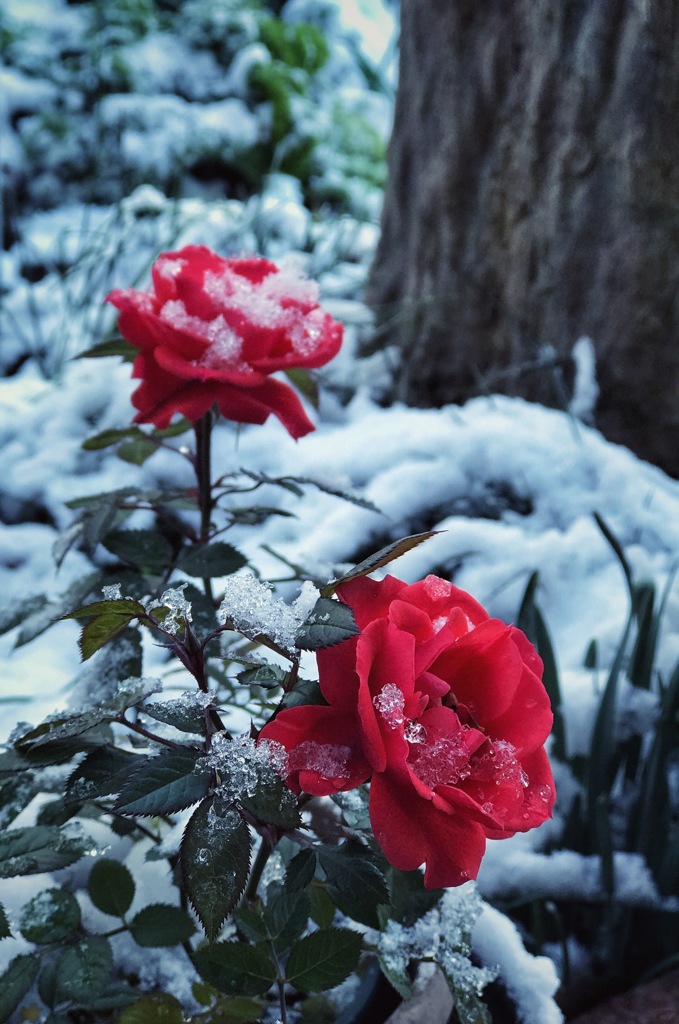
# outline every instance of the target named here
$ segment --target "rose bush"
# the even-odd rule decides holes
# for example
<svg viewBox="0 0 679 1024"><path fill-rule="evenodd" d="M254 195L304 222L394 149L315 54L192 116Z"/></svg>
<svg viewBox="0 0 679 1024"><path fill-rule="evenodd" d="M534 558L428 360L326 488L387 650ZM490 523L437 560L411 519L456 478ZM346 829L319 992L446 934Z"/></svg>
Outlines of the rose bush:
<svg viewBox="0 0 679 1024"><path fill-rule="evenodd" d="M293 791L322 795L348 790L370 780L370 817L375 837L390 863L403 871L425 864L425 884L430 888L456 885L477 875L487 838L501 839L539 825L550 815L556 793L544 744L553 722L550 702L541 680L542 662L522 632L491 617L469 594L433 575L411 586L389 575L382 582L362 577L341 584L336 593L353 610L361 635L317 652L320 684L327 706L303 706L281 711L262 731L259 739L281 743L287 753L286 782Z"/></svg>
<svg viewBox="0 0 679 1024"><path fill-rule="evenodd" d="M107 298L119 311L118 326L123 336L140 351L133 365L133 376L142 381L131 398L138 411L134 422L152 423L163 430L177 411L195 423L216 403L224 417L242 423L263 423L271 413L277 416L294 439L315 429L294 390L285 382L271 378L271 373L298 368L318 368L339 352L344 328L318 306L318 285L263 258L225 259L203 246L187 246L176 252L161 253L152 267L152 288L147 292L130 288L112 291Z"/></svg>

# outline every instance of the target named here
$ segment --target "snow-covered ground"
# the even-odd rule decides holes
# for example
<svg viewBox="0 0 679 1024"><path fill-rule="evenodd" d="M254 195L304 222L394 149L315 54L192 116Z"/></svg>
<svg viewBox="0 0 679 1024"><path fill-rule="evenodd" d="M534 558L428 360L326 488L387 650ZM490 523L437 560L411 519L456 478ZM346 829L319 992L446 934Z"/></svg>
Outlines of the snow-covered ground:
<svg viewBox="0 0 679 1024"><path fill-rule="evenodd" d="M362 495L380 511L357 507L309 485L303 499L273 488L266 498L294 515L270 518L257 530L236 527L228 537L268 579L286 575L285 558L320 582L393 539L427 529L441 532L391 565L389 571L411 582L434 571L468 590L495 615L514 622L530 575L539 572L538 600L557 652L569 756L587 753L602 684L614 658L629 610L629 595L619 563L593 517L598 512L622 546L637 581L651 580L662 593L669 586L656 668L667 680L679 657L679 585L672 582L679 549L679 484L582 423L595 394L586 342L579 346L586 379L569 412L552 411L515 399L491 397L435 411L379 404L394 353L357 361L356 344L372 323L359 297L378 234L379 189L368 190L340 215L308 208L296 177L275 172L266 178L260 195L244 200L198 194L170 204L154 184L142 184L120 203L82 203L69 190L66 204L21 217L21 235L1 257L0 276L4 292L0 363L9 375L0 381L0 594L7 607L34 594L60 594L91 565L83 554L71 551L57 574L51 549L71 520L67 500L131 484L189 483L188 469L179 457L163 451L140 468L118 460L111 450L84 452L80 444L93 433L130 424L130 370L117 359L69 360L68 356L101 340L114 317L101 303L108 288L143 280L157 251L195 241L224 253L264 251L275 260L292 253L320 285L323 304L347 325L343 353L324 371L317 431L296 444L273 418L263 427L219 426L215 433L215 470L224 473L242 466L271 475L295 474ZM575 785L566 767L555 765L559 796L553 821L534 833L491 845L479 879L479 892L490 900L506 897L509 876L515 891L550 897L598 889L594 861L568 852L541 853L559 834ZM19 719L36 722L74 698L67 684L78 672L77 627L63 621L27 646L15 647L16 629L0 639L0 739L6 739ZM361 109L384 139L389 128L390 101L386 93L362 89L357 75L342 78L350 62L352 32L386 82L393 81L393 11L378 0L337 0L336 5L294 0L287 7L301 20L310 9L336 10L335 48L326 81L344 81L343 100ZM165 114L135 93L108 97L104 115L128 133L137 115L147 118L128 140L127 156L139 167L150 137L159 160L172 161L178 122L186 133L191 119L175 96ZM11 116L19 110L40 110L56 86L5 66L3 150L5 173L21 176L29 123L17 134ZM208 58L197 66L193 84L203 98L204 120L189 127L204 138L218 103L231 103L230 122L241 139L262 126L241 98L235 74L221 93ZM79 31L79 9L47 0L10 1L4 16L24 25L38 19L47 40ZM617 880L625 898L653 904L657 898L652 879L638 857L620 854ZM620 711L652 724L658 708L655 695L624 686ZM152 38L130 63L134 75L151 54L157 92L166 89L170 65ZM0 899L14 913L38 883L30 878L1 884ZM50 198L66 155L47 159L34 195ZM478 948L494 949L500 925L489 910L479 929ZM7 940L0 951L0 969L21 947L21 940ZM541 973L547 1001L556 983L551 964ZM525 1019L546 1024L546 1003L538 1002ZM584 667L591 641L597 641L598 668ZM41 280L29 286L26 267L47 268ZM540 992L540 983L528 972L524 991ZM297 584L278 588L289 601L297 595ZM249 60L257 58L256 42L247 41Z"/></svg>

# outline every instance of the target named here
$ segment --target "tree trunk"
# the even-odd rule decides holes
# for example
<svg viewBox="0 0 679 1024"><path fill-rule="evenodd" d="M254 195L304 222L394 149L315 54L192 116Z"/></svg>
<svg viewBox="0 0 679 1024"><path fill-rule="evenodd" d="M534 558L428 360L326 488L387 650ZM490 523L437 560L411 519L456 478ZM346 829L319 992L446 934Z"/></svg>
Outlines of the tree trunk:
<svg viewBox="0 0 679 1024"><path fill-rule="evenodd" d="M401 65L380 242L367 295L383 323L380 339L397 344L402 352L396 396L414 405L439 405L488 391L500 391L563 407L572 384L572 347L583 334L593 340L600 391L595 423L608 435L679 476L679 0L401 0Z"/></svg>

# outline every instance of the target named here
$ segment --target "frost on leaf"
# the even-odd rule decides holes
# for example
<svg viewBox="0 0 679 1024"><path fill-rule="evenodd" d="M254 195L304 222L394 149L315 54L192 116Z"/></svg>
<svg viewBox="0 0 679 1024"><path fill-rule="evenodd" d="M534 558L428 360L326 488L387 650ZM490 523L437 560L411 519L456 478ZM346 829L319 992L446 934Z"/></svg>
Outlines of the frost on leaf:
<svg viewBox="0 0 679 1024"><path fill-rule="evenodd" d="M230 623L234 629L250 637L264 635L286 650L293 651L299 630L317 601L318 593L315 587L308 581L303 584L299 596L293 604L289 605L274 595L272 585L258 580L250 571L228 578L225 583L223 599L218 612L219 621L223 624Z"/></svg>
<svg viewBox="0 0 679 1024"><path fill-rule="evenodd" d="M378 954L383 971L401 993L407 996L409 988L408 968L411 963L434 962L441 967L456 998L456 1007L463 1023L490 1021L480 996L486 985L497 976L487 968L474 966L470 960L471 948L470 934L474 923L483 910L483 903L473 883L468 883L457 888L446 890L438 906L410 925L404 925L391 919L379 935L377 943Z"/></svg>

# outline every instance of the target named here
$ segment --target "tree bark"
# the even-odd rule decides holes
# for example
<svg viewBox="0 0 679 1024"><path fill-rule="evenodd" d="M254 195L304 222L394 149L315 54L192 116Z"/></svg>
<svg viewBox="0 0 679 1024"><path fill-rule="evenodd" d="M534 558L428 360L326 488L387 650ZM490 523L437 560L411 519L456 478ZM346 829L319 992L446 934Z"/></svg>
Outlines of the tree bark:
<svg viewBox="0 0 679 1024"><path fill-rule="evenodd" d="M595 422L608 436L679 476L679 0L401 0L401 61L381 234L367 295L382 322L381 340L397 344L401 353L395 396L413 405L441 405L487 391L500 391L563 407L572 382L572 347L583 334L593 339L600 391Z"/></svg>

